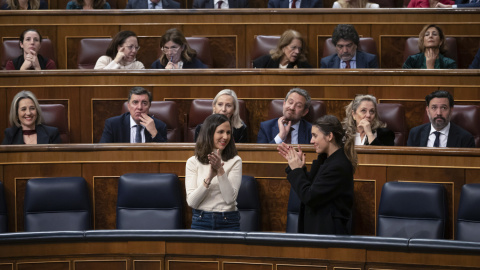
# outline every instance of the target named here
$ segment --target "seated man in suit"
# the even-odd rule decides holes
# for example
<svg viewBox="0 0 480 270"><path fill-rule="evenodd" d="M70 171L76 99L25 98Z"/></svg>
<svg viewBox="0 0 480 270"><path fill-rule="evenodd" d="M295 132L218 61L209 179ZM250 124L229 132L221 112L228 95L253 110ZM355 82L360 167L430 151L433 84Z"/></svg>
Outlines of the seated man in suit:
<svg viewBox="0 0 480 270"><path fill-rule="evenodd" d="M129 112L123 114L119 116L113 117L106 120L104 130L99 143L132 143L155 142L167 142L167 129L166 124L152 116L148 115L152 100L152 96L149 91L141 87L134 87L129 91L128 106Z"/></svg>
<svg viewBox="0 0 480 270"><path fill-rule="evenodd" d="M126 9L179 9L180 7L180 3L174 0L129 0L127 4Z"/></svg>
<svg viewBox="0 0 480 270"><path fill-rule="evenodd" d="M448 91L438 90L426 96L426 109L430 122L413 128L410 131L407 144L408 146L429 147L475 147L474 137L468 132L450 121L452 112L454 107L454 101L452 96Z"/></svg>
<svg viewBox="0 0 480 270"><path fill-rule="evenodd" d="M336 54L325 57L321 59L321 68L339 68L343 69L358 68L378 68L378 64L377 55L371 54L357 50L359 45L359 36L353 25L345 24L340 24L336 26L332 35L332 41L335 46Z"/></svg>
<svg viewBox="0 0 480 270"><path fill-rule="evenodd" d="M298 88L292 88L287 94L283 104L283 115L282 117L262 122L258 135L257 143L274 143L279 144L283 142L290 144L309 144L311 139L311 131L312 125L301 117L305 116L308 113L311 101L309 93L305 90Z"/></svg>
<svg viewBox="0 0 480 270"><path fill-rule="evenodd" d="M268 8L323 8L323 1L321 0L269 0L268 3Z"/></svg>
<svg viewBox="0 0 480 270"><path fill-rule="evenodd" d="M249 8L249 5L248 0L194 0L193 5L193 9L204 9L202 8L211 9L221 9L242 8Z"/></svg>
<svg viewBox="0 0 480 270"><path fill-rule="evenodd" d="M480 1L476 0L455 0L455 5L446 5L439 2L436 4L435 8L473 8L480 7Z"/></svg>

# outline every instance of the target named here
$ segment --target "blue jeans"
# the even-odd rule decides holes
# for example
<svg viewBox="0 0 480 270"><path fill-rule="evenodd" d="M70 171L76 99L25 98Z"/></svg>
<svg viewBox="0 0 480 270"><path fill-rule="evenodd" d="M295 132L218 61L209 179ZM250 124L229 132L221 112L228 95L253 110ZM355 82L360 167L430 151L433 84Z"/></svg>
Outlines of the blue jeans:
<svg viewBox="0 0 480 270"><path fill-rule="evenodd" d="M220 212L211 212L193 209L192 210L192 223L191 228L201 230L211 230L234 231L240 231L240 215L238 211Z"/></svg>

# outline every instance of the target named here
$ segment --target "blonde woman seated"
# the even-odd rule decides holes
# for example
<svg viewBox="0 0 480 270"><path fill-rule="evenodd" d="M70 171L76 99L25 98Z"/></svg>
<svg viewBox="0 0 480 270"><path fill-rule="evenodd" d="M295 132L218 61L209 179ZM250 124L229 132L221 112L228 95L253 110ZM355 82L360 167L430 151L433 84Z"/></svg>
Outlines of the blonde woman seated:
<svg viewBox="0 0 480 270"><path fill-rule="evenodd" d="M121 31L113 38L106 51L106 55L100 57L97 61L94 69L145 69L144 65L140 62L136 60L136 56L140 47L139 48L137 37L135 33L131 31Z"/></svg>
<svg viewBox="0 0 480 270"><path fill-rule="evenodd" d="M212 103L213 110L213 114L222 114L228 117L231 123L233 131L232 137L236 143L248 143L247 127L240 117L239 112L240 111L239 106L238 99L236 93L232 90L228 89L224 89L219 92L214 99ZM195 130L195 134L194 141L196 142L202 126L202 124L198 124Z"/></svg>
<svg viewBox="0 0 480 270"><path fill-rule="evenodd" d="M253 61L253 68L280 68L284 69L291 68L312 68L310 64L307 62L306 53L306 43L300 33L294 30L287 30L281 36L276 48L271 50L269 54L262 56L258 58Z"/></svg>
<svg viewBox="0 0 480 270"><path fill-rule="evenodd" d="M5 130L4 139L2 143L3 145L26 144L57 144L61 143L61 140L59 132L57 128L48 126L41 124L42 120L42 113L37 99L32 92L23 90L15 95L12 102L10 111L9 120L11 126Z"/></svg>
<svg viewBox="0 0 480 270"><path fill-rule="evenodd" d="M395 134L390 130L386 128L386 124L380 121L377 111L377 106L376 97L369 95L357 95L353 101L348 105L346 107L346 116L342 123L347 134L355 136L355 145L373 145L394 146Z"/></svg>
<svg viewBox="0 0 480 270"><path fill-rule="evenodd" d="M332 7L333 8L380 8L379 4L373 3L371 3L366 0L339 0L335 2L334 3Z"/></svg>

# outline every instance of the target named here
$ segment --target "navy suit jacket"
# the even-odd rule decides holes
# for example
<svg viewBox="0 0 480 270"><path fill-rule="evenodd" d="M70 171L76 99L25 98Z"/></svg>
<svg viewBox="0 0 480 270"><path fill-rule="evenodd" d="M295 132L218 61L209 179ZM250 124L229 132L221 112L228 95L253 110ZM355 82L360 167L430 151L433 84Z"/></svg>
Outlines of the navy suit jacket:
<svg viewBox="0 0 480 270"><path fill-rule="evenodd" d="M129 0L127 4L126 9L148 9L148 0ZM180 7L180 3L173 0L162 0L162 9L179 9Z"/></svg>
<svg viewBox="0 0 480 270"><path fill-rule="evenodd" d="M480 7L480 2L474 3L470 3L470 1L468 0L456 0L455 3L458 6L456 7L463 8L476 7Z"/></svg>
<svg viewBox="0 0 480 270"><path fill-rule="evenodd" d="M323 1L321 0L301 0L300 8L323 8ZM268 3L268 8L289 8L289 0L269 0Z"/></svg>
<svg viewBox="0 0 480 270"><path fill-rule="evenodd" d="M193 8L196 9L206 8L207 9L213 9L214 7L214 0L195 0L193 4ZM229 9L230 8L249 8L249 5L248 0L228 0Z"/></svg>
<svg viewBox="0 0 480 270"><path fill-rule="evenodd" d="M379 68L378 63L377 56L375 55L360 51L356 51L356 68ZM328 56L321 59L321 68L340 68L340 61L341 61L337 54L333 54L333 55Z"/></svg>
<svg viewBox="0 0 480 270"><path fill-rule="evenodd" d="M480 48L477 52L477 53L472 63L470 64L469 69L480 69Z"/></svg>
<svg viewBox="0 0 480 270"><path fill-rule="evenodd" d="M130 113L128 112L118 116L110 118L105 121L105 125L102 136L99 143L130 143ZM167 127L165 123L158 119L154 118L155 126L158 132L155 138L152 139L151 134L144 128L146 142L167 142Z"/></svg>
<svg viewBox="0 0 480 270"><path fill-rule="evenodd" d="M58 144L62 143L58 129L56 127L52 127L40 124L41 125L36 125L37 137L37 144ZM14 127L7 128L4 133L5 133L4 139L2 145L24 144L22 128L21 127L13 126Z"/></svg>
<svg viewBox="0 0 480 270"><path fill-rule="evenodd" d="M257 143L271 143L276 144L274 139L279 132L278 123L278 118L277 118L262 122L260 128L257 139ZM298 144L309 144L311 140L311 131L312 125L304 119L301 119L300 122L298 134Z"/></svg>
<svg viewBox="0 0 480 270"><path fill-rule="evenodd" d="M447 147L475 147L474 137L467 131L451 122L450 123L450 128L448 137L447 142ZM407 146L427 147L427 145L431 124L427 123L413 128L410 131L407 143Z"/></svg>

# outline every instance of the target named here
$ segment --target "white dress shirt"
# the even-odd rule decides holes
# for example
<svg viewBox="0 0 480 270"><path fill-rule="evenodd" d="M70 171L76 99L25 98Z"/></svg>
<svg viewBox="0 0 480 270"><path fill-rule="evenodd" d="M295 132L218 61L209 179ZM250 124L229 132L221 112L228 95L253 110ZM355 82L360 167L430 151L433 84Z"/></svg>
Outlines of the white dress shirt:
<svg viewBox="0 0 480 270"><path fill-rule="evenodd" d="M298 133L300 122L300 121L290 127L295 129L291 131L291 144L298 144ZM279 137L278 133L277 135L274 139L276 144L279 144L283 142L283 140Z"/></svg>
<svg viewBox="0 0 480 270"><path fill-rule="evenodd" d="M443 129L439 131L441 133L439 137L440 142L439 147L446 147L447 145L450 123L448 123L448 125ZM434 125L431 125L430 134L428 138L427 145L427 147L433 147L434 141L435 143L436 136L434 132L437 131L433 126Z"/></svg>
<svg viewBox="0 0 480 270"><path fill-rule="evenodd" d="M138 127L136 122L133 119L131 115L130 117L130 143L135 143L136 132ZM144 127L140 125L140 128L142 128L141 135L142 139L142 143L146 142L145 141L145 129Z"/></svg>
<svg viewBox="0 0 480 270"><path fill-rule="evenodd" d="M356 67L356 52L355 54L352 58L351 60L350 58L350 69L355 69ZM342 60L341 60L340 64L340 68L343 69L347 68L346 67L346 62Z"/></svg>

